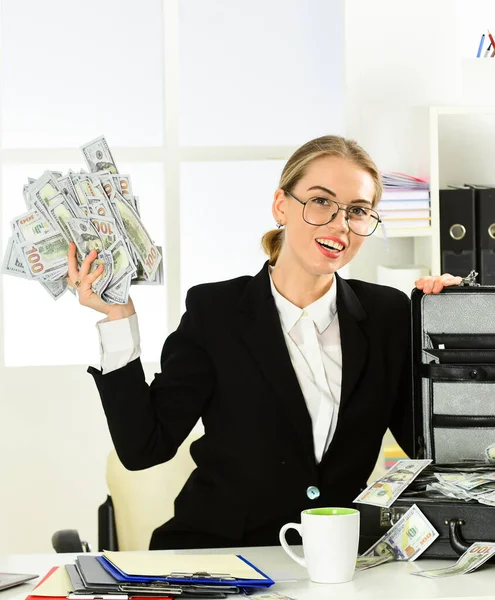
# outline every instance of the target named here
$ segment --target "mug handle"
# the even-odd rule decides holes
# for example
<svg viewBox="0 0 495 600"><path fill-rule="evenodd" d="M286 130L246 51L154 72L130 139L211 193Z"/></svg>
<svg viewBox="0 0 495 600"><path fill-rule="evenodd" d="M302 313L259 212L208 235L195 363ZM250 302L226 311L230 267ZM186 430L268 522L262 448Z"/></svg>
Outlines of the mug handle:
<svg viewBox="0 0 495 600"><path fill-rule="evenodd" d="M307 567L305 559L299 555L294 552L290 547L286 540L285 535L288 529L295 529L299 534L302 538L302 525L297 523L286 523L281 529L279 535L279 539L283 549L288 555L292 559L303 567Z"/></svg>

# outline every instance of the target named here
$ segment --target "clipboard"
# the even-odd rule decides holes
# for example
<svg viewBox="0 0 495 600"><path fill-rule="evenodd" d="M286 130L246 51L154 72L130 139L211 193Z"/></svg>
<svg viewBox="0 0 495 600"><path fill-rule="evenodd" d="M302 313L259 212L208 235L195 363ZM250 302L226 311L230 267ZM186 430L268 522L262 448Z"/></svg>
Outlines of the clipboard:
<svg viewBox="0 0 495 600"><path fill-rule="evenodd" d="M180 576L178 572L173 572L169 575L164 576L132 575L124 572L105 556L100 556L96 557L98 561L108 573L120 583L145 583L155 581L162 581L170 583L185 584L213 584L221 586L236 586L244 588L268 588L276 583L258 568L241 555L234 555L260 575L260 578L250 578L250 579L234 577L229 574L208 573L201 571L193 573L188 573Z"/></svg>

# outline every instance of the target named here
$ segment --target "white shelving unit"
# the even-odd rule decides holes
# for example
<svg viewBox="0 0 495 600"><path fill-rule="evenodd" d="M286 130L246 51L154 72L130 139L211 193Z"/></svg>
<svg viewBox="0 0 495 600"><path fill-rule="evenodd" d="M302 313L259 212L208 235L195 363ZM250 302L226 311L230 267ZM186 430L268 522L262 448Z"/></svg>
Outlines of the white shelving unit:
<svg viewBox="0 0 495 600"><path fill-rule="evenodd" d="M429 168L431 206L431 243L430 264L433 273L441 273L440 236L439 191L450 185L475 184L484 185L495 185L495 105L478 106L438 106L429 108L428 131ZM455 275L467 275L467 273L455 273Z"/></svg>
<svg viewBox="0 0 495 600"><path fill-rule="evenodd" d="M434 274L441 274L439 191L450 185L476 184L483 185L495 185L495 105L478 106L459 105L455 106L441 106L419 107L414 111L415 151L418 157L416 174L430 180L431 226L427 228L401 228L386 231L386 244L380 227L370 242L368 252L356 258L351 266L351 276L374 281L376 277L376 265L381 264L393 265L406 264L424 265ZM454 275L467 275L467 273L454 273Z"/></svg>

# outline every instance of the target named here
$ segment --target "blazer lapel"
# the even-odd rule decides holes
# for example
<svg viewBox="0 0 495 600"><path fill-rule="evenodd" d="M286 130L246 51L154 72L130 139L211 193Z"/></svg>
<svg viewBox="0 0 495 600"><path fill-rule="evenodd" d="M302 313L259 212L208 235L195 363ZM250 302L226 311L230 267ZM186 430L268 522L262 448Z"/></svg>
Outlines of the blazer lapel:
<svg viewBox="0 0 495 600"><path fill-rule="evenodd" d="M273 391L275 399L279 402L281 409L287 412L294 426L294 430L306 456L308 456L312 466L316 465L315 460L311 419L287 349L277 309L271 291L268 269L268 261L263 268L247 285L239 306L239 332Z"/></svg>
<svg viewBox="0 0 495 600"><path fill-rule="evenodd" d="M368 318L358 298L350 285L336 274L338 279L337 292L337 308L341 338L342 356L342 378L341 397L339 413L343 410L361 376L362 371L366 363L368 352L368 339L362 328L362 322Z"/></svg>

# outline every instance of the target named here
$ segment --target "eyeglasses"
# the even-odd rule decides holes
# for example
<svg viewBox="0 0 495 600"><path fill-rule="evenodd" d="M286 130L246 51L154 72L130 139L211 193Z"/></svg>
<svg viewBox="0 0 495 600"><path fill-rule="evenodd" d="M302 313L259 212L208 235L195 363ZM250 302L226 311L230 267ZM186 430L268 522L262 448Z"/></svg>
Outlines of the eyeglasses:
<svg viewBox="0 0 495 600"><path fill-rule="evenodd" d="M344 211L346 221L350 230L357 235L365 237L372 235L381 221L379 215L375 210L365 206L351 205L342 205L338 202L325 197L314 197L310 198L306 201L301 200L285 189L284 193L288 195L298 202L303 205L303 218L305 222L311 225L318 226L326 225L336 218L340 210Z"/></svg>

